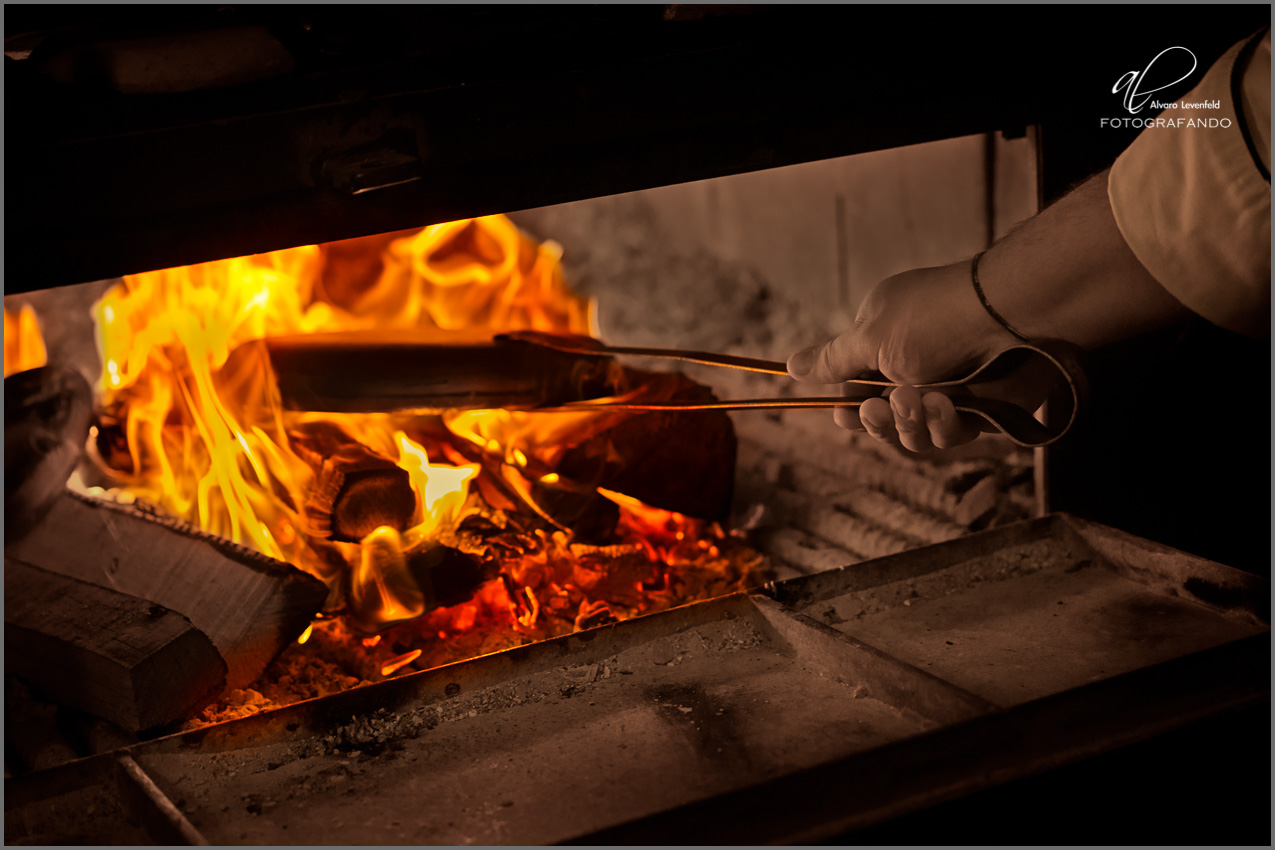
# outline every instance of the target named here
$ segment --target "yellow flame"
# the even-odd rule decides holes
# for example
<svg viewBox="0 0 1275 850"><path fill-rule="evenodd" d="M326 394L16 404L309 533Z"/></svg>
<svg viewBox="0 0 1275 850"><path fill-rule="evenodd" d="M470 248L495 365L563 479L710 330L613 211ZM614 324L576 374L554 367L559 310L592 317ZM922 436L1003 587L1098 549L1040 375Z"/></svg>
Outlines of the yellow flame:
<svg viewBox="0 0 1275 850"><path fill-rule="evenodd" d="M349 604L349 610L356 624L369 631L382 624L402 621L418 616L425 610L425 600L408 566L401 537L395 529L383 526L376 529L360 542L361 558L352 576Z"/></svg>
<svg viewBox="0 0 1275 850"><path fill-rule="evenodd" d="M400 450L398 465L407 471L413 488L418 496L418 522L436 528L455 518L465 499L468 487L466 482L480 470L477 464L457 467L442 465L431 465L424 448L412 440L403 431L396 431L393 437Z"/></svg>
<svg viewBox="0 0 1275 850"><path fill-rule="evenodd" d="M4 376L19 372L44 366L47 362L47 354L36 313L30 305L23 305L17 313L13 313L6 307L4 311Z"/></svg>
<svg viewBox="0 0 1275 850"><path fill-rule="evenodd" d="M559 247L530 240L502 215L434 225L387 244L378 277L367 290L336 303L324 293L325 246L308 246L128 276L97 304L96 317L103 369L100 381L101 405L121 424L129 468L115 468L122 490L132 497L143 497L207 530L292 562L334 584L342 579L317 553L302 507L316 479L316 470L295 451L288 432L310 415L283 410L267 363L261 358L227 366L230 355L241 343L270 336L392 328L487 328L494 332L526 329L591 334L591 303L573 294L562 279ZM423 445L410 439L393 416L343 416L332 418L363 444L406 470L418 500L412 527L389 535L380 528L361 543L342 547L363 612L377 607L384 622L404 618L422 607L402 564L403 552L459 521L477 465L450 466L431 463ZM10 340L27 339L35 318L6 313L6 375L10 367Z"/></svg>

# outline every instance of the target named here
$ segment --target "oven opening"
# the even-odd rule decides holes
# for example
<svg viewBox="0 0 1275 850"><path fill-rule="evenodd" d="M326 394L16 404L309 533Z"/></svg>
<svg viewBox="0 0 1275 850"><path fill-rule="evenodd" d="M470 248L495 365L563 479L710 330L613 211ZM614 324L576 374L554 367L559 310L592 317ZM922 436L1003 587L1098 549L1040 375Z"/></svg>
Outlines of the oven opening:
<svg viewBox="0 0 1275 850"><path fill-rule="evenodd" d="M73 539L90 525L129 521L137 540L111 580L118 591L148 591L210 632L229 673L226 687L178 698L163 730L195 728L457 661L928 544L1029 517L1036 509L1031 451L1001 441L939 464L874 448L834 428L828 410L632 410L627 406L802 395L786 377L658 360L567 355L516 335L527 332L784 360L787 353L834 331L822 312L844 315L870 276L964 242L974 249L1032 204L1031 139L970 138L762 173L127 276L123 280L9 299L6 373L48 361L36 315L56 344L51 364L36 372L55 380L68 358L81 373L96 369L87 451L56 511L11 554L65 575L76 551L53 552L41 539ZM903 228L915 195L929 200L931 217L955 218L953 206L984 215L942 247L865 256L860 225L874 176L884 167L913 182L892 209ZM139 516L171 519L299 570L250 594L217 598L235 559L204 558L168 565L171 530ZM759 211L778 186L803 215L796 225ZM205 586L203 594L154 589L153 571L170 584ZM741 240L760 228L772 247L750 251ZM45 306L78 290L79 305Z"/></svg>

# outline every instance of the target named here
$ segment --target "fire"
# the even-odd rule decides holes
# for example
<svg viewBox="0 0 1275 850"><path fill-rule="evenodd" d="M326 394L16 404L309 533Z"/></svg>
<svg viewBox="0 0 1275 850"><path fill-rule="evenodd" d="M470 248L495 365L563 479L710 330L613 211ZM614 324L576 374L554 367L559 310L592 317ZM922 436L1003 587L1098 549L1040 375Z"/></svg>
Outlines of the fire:
<svg viewBox="0 0 1275 850"><path fill-rule="evenodd" d="M24 305L17 313L12 312L6 307L4 311L4 377L14 373L40 367L47 363L47 354L37 317L30 305Z"/></svg>
<svg viewBox="0 0 1275 850"><path fill-rule="evenodd" d="M326 616L298 642L349 627L360 650L376 656L373 672L386 676L408 665L456 660L424 645L459 644L503 621L506 638L539 637L643 612L674 598L670 573L704 558L723 534L716 526L650 507L619 493L601 492L621 507L614 545L586 547L537 506L537 488L576 488L553 471L561 444L601 412L531 414L506 410L341 414L285 410L266 361L229 356L242 344L272 336L374 330L530 330L595 335L592 304L565 285L557 245L531 241L502 215L434 225L396 239L308 246L128 276L95 306L103 370L99 384L101 429L94 444L112 489L148 501L207 530L292 563L325 581L331 590L327 613L344 613L344 626ZM456 554L465 570L496 564L463 600L435 577L456 571L439 565L439 552ZM701 583L737 581L741 571L718 564ZM335 516L339 498L347 498L357 522ZM10 368L11 320L6 311L6 374ZM412 633L412 640L367 638ZM519 505L531 508L531 521L519 518ZM463 651L490 651L489 641Z"/></svg>

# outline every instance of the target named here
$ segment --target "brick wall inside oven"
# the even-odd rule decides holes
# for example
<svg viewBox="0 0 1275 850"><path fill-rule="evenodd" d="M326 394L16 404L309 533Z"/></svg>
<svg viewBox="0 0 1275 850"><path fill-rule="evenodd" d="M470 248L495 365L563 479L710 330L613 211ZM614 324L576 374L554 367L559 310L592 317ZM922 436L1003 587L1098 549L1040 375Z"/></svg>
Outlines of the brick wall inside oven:
<svg viewBox="0 0 1275 850"><path fill-rule="evenodd" d="M511 216L528 233L563 245L566 277L577 290L597 298L600 333L609 343L693 348L781 360L799 349L847 329L863 297L879 281L900 271L966 259L1036 211L1035 135L1007 139L999 134L962 138L529 210ZM907 455L835 427L827 410L732 413L740 440L734 521L755 524L754 537L770 555L779 577L825 569L941 541L1034 513L1033 454L1000 438L983 438L969 446L925 458ZM789 379L690 366L687 371L726 398L791 394Z"/></svg>

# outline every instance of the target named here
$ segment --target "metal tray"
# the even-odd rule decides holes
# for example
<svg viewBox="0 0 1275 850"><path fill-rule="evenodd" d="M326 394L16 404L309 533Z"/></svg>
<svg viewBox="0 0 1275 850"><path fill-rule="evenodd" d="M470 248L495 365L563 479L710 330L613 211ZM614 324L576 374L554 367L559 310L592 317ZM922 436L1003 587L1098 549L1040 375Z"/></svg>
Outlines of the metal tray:
<svg viewBox="0 0 1275 850"><path fill-rule="evenodd" d="M157 841L290 844L709 843L805 842L818 840L1165 732L1203 716L1269 699L1269 584L1264 580L1068 516L1054 516L536 644L155 741L6 782L6 840L52 835L85 788L118 789L122 824L141 822Z"/></svg>

